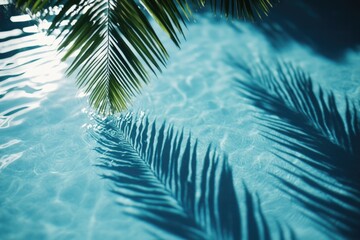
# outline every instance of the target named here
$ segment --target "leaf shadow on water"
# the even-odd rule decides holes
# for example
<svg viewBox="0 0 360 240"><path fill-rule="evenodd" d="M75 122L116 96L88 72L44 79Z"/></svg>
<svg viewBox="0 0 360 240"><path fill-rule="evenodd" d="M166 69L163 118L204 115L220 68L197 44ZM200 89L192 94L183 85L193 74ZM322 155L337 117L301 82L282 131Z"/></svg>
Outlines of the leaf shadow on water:
<svg viewBox="0 0 360 240"><path fill-rule="evenodd" d="M213 151L209 145L202 162L198 157L197 148L198 142L192 143L191 136L185 137L184 131L176 132L172 126L168 127L165 121L158 130L155 121L151 123L147 117L141 120L136 117L123 117L116 120L112 119L100 120L96 129L92 134L99 144L96 149L102 156L98 166L105 170L103 177L111 181L114 187L112 191L120 198L119 203L126 213L177 237L188 239L271 239L270 225L262 210L259 198L253 194L244 185L244 199L246 208L240 211L239 205L234 187L231 168L229 166L225 155L221 157ZM285 226L277 223L279 239L295 238L294 233ZM155 233L151 233L155 239L161 238Z"/></svg>
<svg viewBox="0 0 360 240"><path fill-rule="evenodd" d="M301 70L294 67L290 64L278 63L275 70L263 63L255 69L251 69L238 61L233 61L234 67L242 71L248 80L236 80L240 94L250 100L251 104L263 111L267 115L258 118L259 122L265 129L262 134L267 138L277 143L279 147L272 152L296 171L291 171L287 168L278 166L280 170L300 181L291 181L273 174L276 179L281 183L281 189L292 197L301 206L305 214L324 229L324 233L333 237L333 233L337 233L347 238L356 239L360 238L360 126L358 115L358 110L355 104L346 99L345 114L340 114L333 92L326 94L319 86L318 93L314 90L312 79Z"/></svg>

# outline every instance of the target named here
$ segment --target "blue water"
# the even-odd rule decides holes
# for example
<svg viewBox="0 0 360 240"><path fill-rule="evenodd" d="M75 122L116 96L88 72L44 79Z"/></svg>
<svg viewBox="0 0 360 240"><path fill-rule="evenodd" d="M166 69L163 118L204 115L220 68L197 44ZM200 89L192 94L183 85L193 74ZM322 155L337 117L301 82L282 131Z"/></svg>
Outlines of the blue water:
<svg viewBox="0 0 360 240"><path fill-rule="evenodd" d="M75 87L75 77L66 78L64 72L69 63L60 63L51 39L46 40L41 32L26 36L19 30L0 31L0 54L5 54L0 63L0 239L130 239L175 238L145 223L125 215L116 203L116 196L110 192L111 184L100 177L101 170L95 167L99 154L93 150L98 144L89 134L95 126L93 111L88 107L85 95ZM291 226L299 239L328 239L327 235L303 211L290 196L279 190L279 182L270 175L272 173L289 180L298 181L279 169L280 165L291 171L296 171L271 153L276 144L261 135L262 128L256 118L264 114L236 92L234 78L242 78L242 73L228 62L230 56L250 64L256 64L262 61L271 63L279 59L292 62L303 69L312 76L314 82L325 89L334 91L336 97L341 100L340 107L344 105L343 96L347 95L351 99L358 100L360 95L360 49L345 49L341 60L330 59L309 46L290 38L281 48L272 45L264 33L250 23L230 23L224 20L215 20L207 14L197 16L185 32L186 36L179 51L164 34L160 36L168 48L171 57L166 70L142 89L142 94L135 99L129 111L146 114L152 119L165 120L180 130L191 131L193 137L199 139L199 155L204 154L209 143L213 144L219 152L227 152L234 175L234 181L240 205L244 204L242 197L242 181L246 183L251 190L258 193L264 212L270 220L274 239L277 235L276 221L283 221ZM14 49L37 46L37 48L6 55ZM299 160L293 159L295 163L301 165ZM41 59L33 62L28 61L32 59ZM19 37L9 38L10 34ZM318 174L316 170L308 169Z"/></svg>

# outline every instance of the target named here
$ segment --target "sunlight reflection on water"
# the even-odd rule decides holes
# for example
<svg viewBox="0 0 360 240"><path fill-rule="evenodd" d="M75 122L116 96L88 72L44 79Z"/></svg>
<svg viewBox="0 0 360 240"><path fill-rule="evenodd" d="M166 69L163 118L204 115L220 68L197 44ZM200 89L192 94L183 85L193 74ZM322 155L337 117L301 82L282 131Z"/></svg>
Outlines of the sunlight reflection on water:
<svg viewBox="0 0 360 240"><path fill-rule="evenodd" d="M0 109L0 128L3 131L13 131L20 126L26 123L33 110L39 108L46 99L48 94L58 89L58 81L63 79L64 74L67 64L60 61L60 56L53 45L54 41L54 37L48 37L35 26L28 15L21 15L10 18L13 24L21 24L23 28L0 32L0 53L2 57L0 60L0 98L1 102ZM0 145L3 153L0 163L0 169L3 169L13 163L23 155L23 150L15 147L21 143L21 140L11 139L11 135L3 137L0 141Z"/></svg>

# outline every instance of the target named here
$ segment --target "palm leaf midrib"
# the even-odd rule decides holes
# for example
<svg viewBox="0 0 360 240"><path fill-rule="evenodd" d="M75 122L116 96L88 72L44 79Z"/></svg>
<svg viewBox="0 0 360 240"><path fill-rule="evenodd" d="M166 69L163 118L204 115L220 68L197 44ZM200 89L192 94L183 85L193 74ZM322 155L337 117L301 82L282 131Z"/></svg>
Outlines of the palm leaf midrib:
<svg viewBox="0 0 360 240"><path fill-rule="evenodd" d="M162 188L169 197L175 201L178 206L178 210L179 208L187 217L189 219L192 221L198 230L204 233L204 235L201 235L203 239L209 239L206 237L208 233L200 223L194 218L194 214L190 212L188 208L184 205L182 201L177 198L176 194L173 193L171 188L167 188L167 183L163 181L160 175L156 173L156 172L151 166L148 161L144 160L141 153L137 149L132 143L130 139L126 137L124 133L120 132L119 134L122 139L131 147L137 156L140 161L141 159L141 163L145 165L146 167L151 173Z"/></svg>
<svg viewBox="0 0 360 240"><path fill-rule="evenodd" d="M107 37L106 35L107 41L107 45L106 56L107 54L106 60L107 64L106 65L106 73L107 77L106 86L107 97L106 100L108 103L109 105L110 101L110 98L109 100L110 93L109 84L111 72L110 65L110 56L111 58L110 49L110 20L111 16L109 12L110 6L110 1L112 0L107 0L107 4L106 13L107 17L106 18L106 31Z"/></svg>

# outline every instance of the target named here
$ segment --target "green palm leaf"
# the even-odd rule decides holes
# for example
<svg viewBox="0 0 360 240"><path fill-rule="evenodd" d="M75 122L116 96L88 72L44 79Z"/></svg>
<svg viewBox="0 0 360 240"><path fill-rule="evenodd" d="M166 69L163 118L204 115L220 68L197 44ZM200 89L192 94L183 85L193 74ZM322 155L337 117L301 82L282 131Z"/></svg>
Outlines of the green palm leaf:
<svg viewBox="0 0 360 240"><path fill-rule="evenodd" d="M149 22L146 13L150 14L176 45L180 45L179 34L184 35L183 28L185 21L191 14L189 3L194 7L211 6L215 13L219 12L239 18L243 17L253 19L255 15L260 16L261 12L267 13L271 5L270 0L220 0L216 1L194 0L190 1L184 0L168 0L164 1L150 0L137 1L133 0L59 0L55 1L45 0L16 0L17 6L35 13L56 6L62 6L61 11L52 20L52 24L49 30L50 33L60 28L63 39L59 49L65 51L64 60L72 55L76 55L68 71L69 75L76 71L78 76L77 83L89 96L90 105L102 113L118 112L127 108L132 98L139 93L142 85L148 82L149 77L148 72L150 71L154 73L161 72L161 67L166 64L168 54Z"/></svg>
<svg viewBox="0 0 360 240"><path fill-rule="evenodd" d="M360 120L358 116L358 108L346 98L346 106L343 115L339 110L333 93L326 94L320 87L316 93L311 78L301 70L287 64L279 64L275 70L263 64L254 71L240 64L236 67L242 67L249 81L237 80L241 94L251 100L252 104L266 112L267 117L260 117L263 126L276 133L266 131L265 136L282 146L287 150L279 148L276 155L294 168L294 172L281 167L282 170L302 181L304 187L276 176L284 185L283 191L289 194L295 199L306 209L306 213L316 222L325 228L327 233L337 232L345 237L357 239L360 235L360 171ZM290 159L294 157L306 165L295 165ZM309 167L318 171L316 175L309 171ZM328 178L336 180L330 182Z"/></svg>
<svg viewBox="0 0 360 240"><path fill-rule="evenodd" d="M197 141L192 142L191 137L185 138L184 133L175 131L173 127L169 127L164 123L158 128L155 122L150 123L148 118L140 119L136 117L122 117L119 121L109 117L104 121L98 120L99 127L95 128L93 136L99 144L96 150L101 154L101 162L97 165L105 170L103 177L112 181L114 186L113 192L123 198L119 203L128 214L164 230L169 233L185 239L270 239L275 235L271 233L267 217L263 214L259 199L244 186L245 207L240 218L240 211L232 178L232 173L225 156L221 158L208 147L207 151L203 159L198 159L197 148ZM285 239L294 238L293 233L285 228L280 226L278 239ZM127 203L131 200L131 208Z"/></svg>
<svg viewBox="0 0 360 240"><path fill-rule="evenodd" d="M99 3L94 3L85 13L78 16L73 26L65 27L65 30L69 30L60 46L60 50L68 47L64 60L79 49L80 51L74 60L68 71L71 74L80 67L78 74L78 83L89 95L90 104L102 113L121 111L126 108L126 105L130 100L140 89L142 82L147 82L148 76L146 70L141 61L145 62L148 67L154 72L161 69L159 63L164 65L167 57L167 53L152 29L144 14L139 10L137 5L132 1L114 1L110 0ZM60 13L54 20L51 29L54 29L66 16ZM64 8L70 8L65 4Z"/></svg>

